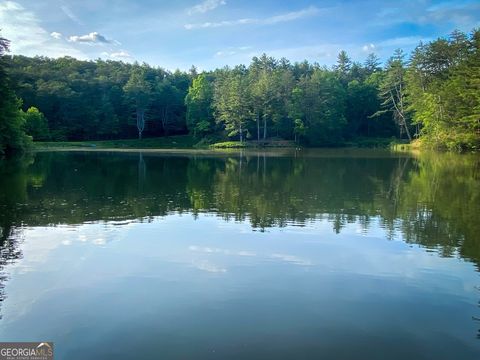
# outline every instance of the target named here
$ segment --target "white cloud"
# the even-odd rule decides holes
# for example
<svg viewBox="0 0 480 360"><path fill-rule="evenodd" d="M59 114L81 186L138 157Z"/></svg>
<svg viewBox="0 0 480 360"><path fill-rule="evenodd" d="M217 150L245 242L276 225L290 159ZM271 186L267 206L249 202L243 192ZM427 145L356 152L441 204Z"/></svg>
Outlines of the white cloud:
<svg viewBox="0 0 480 360"><path fill-rule="evenodd" d="M311 6L311 7L297 11L270 17L264 20L265 25L266 24L276 24L276 23L292 21L303 18L312 16L317 15L320 11L319 9L313 6Z"/></svg>
<svg viewBox="0 0 480 360"><path fill-rule="evenodd" d="M11 1L7 1L1 4L0 5L0 10L9 11L7 10L13 11L17 10L21 10L24 8L19 4Z"/></svg>
<svg viewBox="0 0 480 360"><path fill-rule="evenodd" d="M478 16L480 9L480 4L476 3L447 2L428 7L425 12L421 13L416 20L420 23L435 23L448 22L452 23L455 27L468 30L479 25L480 24Z"/></svg>
<svg viewBox="0 0 480 360"><path fill-rule="evenodd" d="M51 35L40 25L40 21L32 11L26 9L21 5L13 1L0 2L0 26L2 30L2 36L11 41L11 50L13 54L20 54L28 56L45 55L52 57L72 56L81 59L86 59L87 57L84 53L73 47L67 43L53 40Z"/></svg>
<svg viewBox="0 0 480 360"><path fill-rule="evenodd" d="M72 11L67 5L62 5L60 8L68 18L69 18L73 21L78 24L83 25L83 24L81 21Z"/></svg>
<svg viewBox="0 0 480 360"><path fill-rule="evenodd" d="M320 13L320 9L312 6L301 10L278 15L265 18L247 18L232 20L228 20L217 22L210 22L190 24L184 24L185 29L189 30L201 28L214 28L230 26L245 25L249 24L268 25L273 25L279 23L292 21L303 18L314 16Z"/></svg>
<svg viewBox="0 0 480 360"><path fill-rule="evenodd" d="M190 16L196 13L204 13L213 10L222 5L226 5L226 1L224 0L204 0L204 1L188 9L187 12Z"/></svg>
<svg viewBox="0 0 480 360"><path fill-rule="evenodd" d="M107 52L102 52L102 54L100 54L104 57L109 58L116 60L126 61L130 61L134 60L134 58L131 54L124 50L122 50L118 51L109 53Z"/></svg>
<svg viewBox="0 0 480 360"><path fill-rule="evenodd" d="M122 50L118 52L114 52L110 54L110 57L115 58L128 58L128 59L132 58L132 54L131 56L127 51Z"/></svg>
<svg viewBox="0 0 480 360"><path fill-rule="evenodd" d="M362 50L365 52L373 52L376 48L374 44L370 43L371 44L367 44L362 47Z"/></svg>
<svg viewBox="0 0 480 360"><path fill-rule="evenodd" d="M106 37L102 35L97 32L92 32L86 35L80 35L70 36L67 41L81 43L96 44L100 44L111 43L112 41L107 39Z"/></svg>
<svg viewBox="0 0 480 360"><path fill-rule="evenodd" d="M464 2L446 1L430 6L428 2L421 1L417 2L410 2L407 6L396 8L386 8L380 11L376 14L376 18L369 22L368 25L373 26L384 26L406 22L410 22L423 25L428 24L449 24L449 27L467 31L480 25L479 19L477 15L480 10L480 5L476 2L470 1Z"/></svg>
<svg viewBox="0 0 480 360"><path fill-rule="evenodd" d="M292 61L302 61L306 59L312 61L321 61L322 63L329 62L336 59L337 55L344 47L350 55L350 46L346 46L341 44L329 43L322 43L322 44L293 47L282 48L264 49L250 53L250 57L259 56L264 52L271 56L278 58L286 57L288 59Z"/></svg>
<svg viewBox="0 0 480 360"><path fill-rule="evenodd" d="M418 45L421 41L426 42L430 41L433 39L419 36L411 36L407 37L400 37L388 39L383 41L379 43L379 47L403 47L407 46Z"/></svg>
<svg viewBox="0 0 480 360"><path fill-rule="evenodd" d="M285 254L272 254L270 258L280 260L282 261L293 264L304 266L309 266L313 265L311 261L307 259L301 258L293 255Z"/></svg>
<svg viewBox="0 0 480 360"><path fill-rule="evenodd" d="M199 262L194 262L193 265L196 268L200 270L212 273L226 273L227 269L223 267L218 266L208 261L201 261Z"/></svg>
<svg viewBox="0 0 480 360"><path fill-rule="evenodd" d="M58 32L52 32L51 31L50 36L56 39L60 39L62 38L62 34Z"/></svg>
<svg viewBox="0 0 480 360"><path fill-rule="evenodd" d="M193 246L189 246L189 250L193 252L200 252L198 253L214 254L232 255L241 256L252 257L256 256L256 253L249 251L242 250L240 251L232 251L227 249L215 248L205 247Z"/></svg>
<svg viewBox="0 0 480 360"><path fill-rule="evenodd" d="M240 47L229 47L223 50L217 51L215 54L216 57L222 57L233 56L251 49L253 47L249 46L242 46Z"/></svg>

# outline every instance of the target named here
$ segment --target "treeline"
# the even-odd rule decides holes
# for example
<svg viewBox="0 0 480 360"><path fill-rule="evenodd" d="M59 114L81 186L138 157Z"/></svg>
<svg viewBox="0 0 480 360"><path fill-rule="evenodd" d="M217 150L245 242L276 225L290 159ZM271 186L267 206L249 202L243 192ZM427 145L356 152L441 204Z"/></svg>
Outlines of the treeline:
<svg viewBox="0 0 480 360"><path fill-rule="evenodd" d="M422 140L435 147L445 147L449 149L480 149L480 30L476 29L470 36L458 31L453 32L448 39L439 39L428 44L420 44L412 54L406 74L407 114L407 120L419 126Z"/></svg>
<svg viewBox="0 0 480 360"><path fill-rule="evenodd" d="M115 139L190 133L204 143L231 139L264 142L272 138L290 140L306 146L340 146L361 138L395 137L411 141L418 138L425 144L433 147L462 150L479 149L480 142L480 32L475 30L469 35L455 30L449 37L418 45L409 58L398 49L382 68L375 54L369 55L363 64L352 61L344 51L340 52L337 63L331 68L305 62L292 64L286 59L275 59L266 55L253 58L249 66L228 67L198 74L194 67L188 72L173 72L143 64L128 64L112 61L82 61L71 58L50 59L44 57L4 56L9 44L4 38L1 43L0 85L6 96L2 96L0 126L16 131L1 131L0 145L3 151L24 146L29 139L21 134L25 131L35 140L86 140ZM23 100L23 113L18 112L20 103L17 97Z"/></svg>
<svg viewBox="0 0 480 360"><path fill-rule="evenodd" d="M228 67L195 77L186 99L188 128L196 134L206 135L223 132L229 137L236 137L241 141L245 139L266 140L269 135L297 141L310 146L336 146L359 137L377 137L396 136L411 141L418 138L431 147L455 150L480 149L480 30L475 30L469 35L455 30L448 39L441 38L427 44L420 44L412 53L409 60L399 48L381 69L377 56L370 54L364 64L352 62L344 51L340 52L337 63L332 69L305 62L291 65L286 59L277 60L266 55L253 59L249 67L239 66L232 69Z"/></svg>
<svg viewBox="0 0 480 360"><path fill-rule="evenodd" d="M42 112L48 121L49 132L35 138L39 140L89 140L131 138L138 135L136 114L141 112L146 123L145 134L149 136L158 136L186 132L184 99L195 74L189 74L178 71L172 73L160 68L154 68L144 64L129 64L113 61L82 61L68 57L53 59L42 57L29 58L22 56L14 56L9 59L9 71L12 81L16 84L15 91L23 101L24 110L34 106Z"/></svg>
<svg viewBox="0 0 480 360"><path fill-rule="evenodd" d="M0 155L4 153L11 153L16 151L20 151L28 146L30 139L25 133L25 120L22 111L20 110L21 102L14 93L13 89L13 85L8 75L5 54L9 49L9 42L7 39L0 37Z"/></svg>

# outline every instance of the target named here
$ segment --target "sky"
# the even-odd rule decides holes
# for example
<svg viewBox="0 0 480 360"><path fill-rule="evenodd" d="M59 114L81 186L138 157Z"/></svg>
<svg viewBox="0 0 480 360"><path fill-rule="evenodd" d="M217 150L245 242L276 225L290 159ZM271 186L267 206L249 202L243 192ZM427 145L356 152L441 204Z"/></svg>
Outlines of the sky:
<svg viewBox="0 0 480 360"><path fill-rule="evenodd" d="M480 25L480 2L467 0L457 1L444 1L424 0L412 1L370 0L366 1L302 0L288 1L272 0L86 0L0 0L0 34L11 41L11 53L32 56L39 55L53 57L70 56L80 59L105 59L142 62L172 70L176 69L187 70L194 64L199 70L209 70L227 65L248 64L252 57L266 53L277 58L285 57L293 62L306 60L324 65L334 65L339 51L345 50L353 60L362 62L372 51L385 61L397 47L409 52L421 41L429 41L448 34L457 29L467 32Z"/></svg>

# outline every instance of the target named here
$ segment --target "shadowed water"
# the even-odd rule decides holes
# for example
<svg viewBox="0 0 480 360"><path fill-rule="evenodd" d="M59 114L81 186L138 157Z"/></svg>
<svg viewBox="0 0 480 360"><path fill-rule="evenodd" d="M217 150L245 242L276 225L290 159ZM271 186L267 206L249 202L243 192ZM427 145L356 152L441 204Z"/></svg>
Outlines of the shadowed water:
<svg viewBox="0 0 480 360"><path fill-rule="evenodd" d="M0 341L55 341L56 359L292 359L309 358L346 359L479 359L480 269L480 157L445 154L404 155L378 151L328 150L286 151L230 153L47 152L0 163Z"/></svg>

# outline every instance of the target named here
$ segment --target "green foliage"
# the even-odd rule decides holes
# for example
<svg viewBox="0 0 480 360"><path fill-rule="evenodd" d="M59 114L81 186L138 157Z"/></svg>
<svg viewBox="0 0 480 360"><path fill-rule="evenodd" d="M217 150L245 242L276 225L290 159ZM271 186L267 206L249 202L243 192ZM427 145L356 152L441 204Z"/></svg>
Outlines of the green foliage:
<svg viewBox="0 0 480 360"><path fill-rule="evenodd" d="M23 115L20 109L21 101L17 99L11 90L4 88L3 89L0 84L0 91L3 95L0 99L0 154L18 152L22 151L29 147L31 140L31 138L25 134L24 126L25 122Z"/></svg>
<svg viewBox="0 0 480 360"><path fill-rule="evenodd" d="M244 140L246 123L249 119L250 115L249 100L247 89L247 80L245 74L245 69L242 67L236 67L232 72L227 69L216 80L214 94L214 106L217 123L223 125L227 133L228 137L238 137L241 143Z"/></svg>
<svg viewBox="0 0 480 360"><path fill-rule="evenodd" d="M297 138L305 135L307 129L306 128L302 120L303 119L298 118L294 120L294 125L295 141L297 141Z"/></svg>
<svg viewBox="0 0 480 360"><path fill-rule="evenodd" d="M27 148L32 139L25 134L24 127L25 121L20 109L21 105L21 101L16 96L12 89L11 83L7 73L7 66L4 57L9 48L9 41L0 37L0 123L0 155L2 154L22 151Z"/></svg>
<svg viewBox="0 0 480 360"><path fill-rule="evenodd" d="M224 129L227 137L235 137L240 140L240 134L246 134L242 138L266 142L272 137L290 140L311 146L337 146L343 144L345 139L352 139L359 136L393 136L395 131L391 121L384 121L386 116L372 119L371 115L378 111L381 103L378 90L381 79L378 61L374 56L370 56L366 66L351 62L344 51L339 56L339 63L331 70L305 62L291 65L286 59L277 60L264 54L260 58L254 57L248 69L242 66L217 70L202 78L202 86L206 88L209 81L214 90L213 101L208 102L214 110L213 115L220 129ZM191 87L192 95L187 96L187 112L199 113L198 104L190 101L194 94Z"/></svg>
<svg viewBox="0 0 480 360"><path fill-rule="evenodd" d="M226 141L228 142L223 142L217 143L210 145L211 148L218 149L238 148L244 148L248 146L244 143L246 142L232 141Z"/></svg>
<svg viewBox="0 0 480 360"><path fill-rule="evenodd" d="M476 30L469 36L456 30L448 39L439 39L428 44L422 44L416 48L413 54L407 77L409 109L413 114L413 121L419 128L422 142L428 146L460 151L480 149L480 31Z"/></svg>
<svg viewBox="0 0 480 360"><path fill-rule="evenodd" d="M399 137L402 138L404 134L405 134L410 142L412 138L410 130L411 124L411 120L407 111L406 70L405 55L401 49L397 49L392 57L388 61L386 67L384 76L379 86L381 99L382 97L381 109L374 115L379 116L386 113L391 114L392 118L397 125L399 130Z"/></svg>
<svg viewBox="0 0 480 360"><path fill-rule="evenodd" d="M213 86L207 79L206 74L201 74L194 79L185 99L185 104L187 109L186 118L187 126L190 132L194 134L194 136L198 136L202 137L214 131L215 120L214 120L212 107L213 95Z"/></svg>
<svg viewBox="0 0 480 360"><path fill-rule="evenodd" d="M143 114L145 122L144 136L157 136L184 133L186 129L184 100L190 81L189 75L181 72L169 72L160 68L153 68L145 64L129 64L113 61L82 61L68 57L56 59L38 57L12 56L5 59L9 67L9 72L15 92L23 101L24 111L33 106L39 109L47 118L51 139L56 140L93 140L135 137L138 133L136 119L138 110Z"/></svg>
<svg viewBox="0 0 480 360"><path fill-rule="evenodd" d="M38 109L34 107L30 107L23 115L25 123L25 130L28 135L32 137L34 141L47 141L50 137L47 119L45 117Z"/></svg>
<svg viewBox="0 0 480 360"><path fill-rule="evenodd" d="M249 66L228 67L198 74L197 70L171 72L143 64L129 64L111 61L81 61L68 57L57 59L2 56L1 75L3 118L2 149L22 147L27 140L22 134L23 124L17 112L19 104L14 94L23 100L24 110L33 107L39 109L38 115L27 115L26 129L35 139L70 140L78 141L160 136L190 133L203 145L224 140L254 141L266 143L275 138L310 146L337 146L356 143L357 139L378 138L418 139L427 146L456 150L480 150L480 35L477 29L470 36L456 30L448 39L439 39L417 47L408 61L402 50L398 49L381 69L378 57L370 53L363 64L353 62L345 51L340 52L337 63L331 68L305 62L291 64L287 59L277 59L264 55L253 58ZM4 53L9 44L0 38L0 50ZM6 78L6 64L12 83Z"/></svg>
<svg viewBox="0 0 480 360"><path fill-rule="evenodd" d="M37 149L70 148L79 148L102 149L134 149L153 148L162 149L191 148L195 147L198 140L189 135L176 135L167 137L147 138L141 140L137 139L115 140L87 141L61 142L63 141L45 142L36 142L35 145Z"/></svg>

